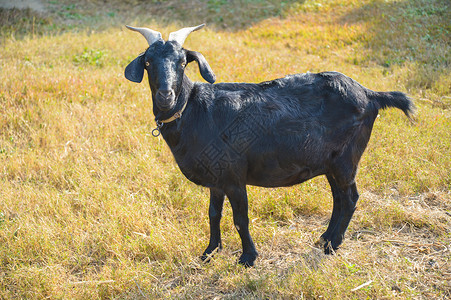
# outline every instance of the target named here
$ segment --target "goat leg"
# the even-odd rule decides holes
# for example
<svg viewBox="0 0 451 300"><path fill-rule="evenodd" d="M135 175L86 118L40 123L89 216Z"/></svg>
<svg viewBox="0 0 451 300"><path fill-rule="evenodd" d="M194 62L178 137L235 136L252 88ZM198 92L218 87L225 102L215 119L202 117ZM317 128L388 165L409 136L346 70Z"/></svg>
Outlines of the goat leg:
<svg viewBox="0 0 451 300"><path fill-rule="evenodd" d="M340 196L339 189L333 177L329 175L326 175L330 185L333 197L333 209L330 221L327 229L325 233L321 236L322 241L321 239L320 243L327 243L327 241L330 241L332 232L334 231L336 227L339 222L339 218L341 214L342 208Z"/></svg>
<svg viewBox="0 0 451 300"><path fill-rule="evenodd" d="M345 233L356 207L356 204L359 196L357 190L355 182L344 187L338 185L334 178L331 176L327 176L329 182L331 186L334 202L332 216L328 227L325 233L321 237L325 253L330 254L337 250L342 242Z"/></svg>
<svg viewBox="0 0 451 300"><path fill-rule="evenodd" d="M207 261L210 259L211 255L216 249L220 250L222 247L220 228L220 222L222 215L223 203L225 198L225 194L221 189L211 188L210 191L209 219L210 221L210 241L208 246L201 257L202 261Z"/></svg>
<svg viewBox="0 0 451 300"><path fill-rule="evenodd" d="M254 244L250 235L249 229L248 206L248 200L247 196L246 187L245 186L237 188L236 187L229 189L226 193L232 206L234 223L237 230L240 236L242 243L243 254L240 257L238 262L246 267L254 266L254 262L258 255Z"/></svg>

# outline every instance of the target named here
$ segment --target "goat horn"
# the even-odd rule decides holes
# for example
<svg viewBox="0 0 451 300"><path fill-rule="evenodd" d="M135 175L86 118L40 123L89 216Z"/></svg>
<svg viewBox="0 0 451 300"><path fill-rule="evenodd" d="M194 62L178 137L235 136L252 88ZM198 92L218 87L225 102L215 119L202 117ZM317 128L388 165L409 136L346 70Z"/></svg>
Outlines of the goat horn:
<svg viewBox="0 0 451 300"><path fill-rule="evenodd" d="M145 37L149 45L149 46L153 44L155 42L162 39L162 37L161 33L148 28L136 27L125 25L128 29L139 32L140 33Z"/></svg>
<svg viewBox="0 0 451 300"><path fill-rule="evenodd" d="M182 46L185 40L191 32L198 30L205 26L205 24L201 24L201 25L190 27L183 28L177 31L170 33L169 36L168 41L175 41Z"/></svg>

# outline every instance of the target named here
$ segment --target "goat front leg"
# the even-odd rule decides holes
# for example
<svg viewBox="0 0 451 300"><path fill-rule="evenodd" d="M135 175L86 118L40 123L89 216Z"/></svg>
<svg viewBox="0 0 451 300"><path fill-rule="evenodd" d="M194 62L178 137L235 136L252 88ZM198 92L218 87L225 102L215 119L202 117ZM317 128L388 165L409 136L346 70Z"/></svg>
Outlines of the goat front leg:
<svg viewBox="0 0 451 300"><path fill-rule="evenodd" d="M208 261L211 257L212 253L217 249L219 251L222 247L220 228L220 222L222 215L223 204L225 197L225 193L221 189L211 188L210 191L209 219L210 223L210 241L208 246L204 252L201 258L204 261Z"/></svg>
<svg viewBox="0 0 451 300"><path fill-rule="evenodd" d="M250 235L249 229L248 206L248 201L246 189L246 185L242 187L234 187L227 190L226 193L228 197L232 207L233 213L233 218L235 226L240 236L242 242L242 246L243 252L239 259L239 263L247 267L253 266L254 262L258 255L254 244Z"/></svg>

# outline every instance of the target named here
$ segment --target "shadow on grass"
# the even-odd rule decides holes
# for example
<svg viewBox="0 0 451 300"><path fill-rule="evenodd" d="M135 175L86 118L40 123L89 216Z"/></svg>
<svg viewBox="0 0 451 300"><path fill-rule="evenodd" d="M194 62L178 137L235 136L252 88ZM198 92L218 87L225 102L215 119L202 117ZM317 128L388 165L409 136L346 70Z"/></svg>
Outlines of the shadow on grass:
<svg viewBox="0 0 451 300"><path fill-rule="evenodd" d="M129 23L141 25L156 22L164 25L175 23L184 26L192 26L206 22L212 28L229 31L241 30L249 27L256 23L268 18L284 16L286 12L294 3L301 4L306 0L287 0L283 1L275 0L264 1L258 0L190 0L179 1L169 0L122 0L83 0L76 2L64 0L62 1L49 1L44 8L43 12L37 12L30 9L12 9L0 8L0 36L4 37L13 34L19 37L28 34L58 33L70 30L83 30L90 29L101 30Z"/></svg>
<svg viewBox="0 0 451 300"><path fill-rule="evenodd" d="M445 76L449 77L451 61L451 28L449 20L451 20L451 2L444 0L409 0L390 2L377 0L357 8L340 18L341 24L358 23L366 23L368 30L361 34L366 36L367 50L360 58L362 64L374 62L386 68L387 72L394 68L407 64L414 72L406 81L406 89L434 89L439 94L445 95L450 92L449 80L442 78Z"/></svg>
<svg viewBox="0 0 451 300"><path fill-rule="evenodd" d="M40 13L29 8L24 9L12 8L0 8L0 38L12 35L20 37L28 34L35 35L35 34L39 35L43 34L48 27L52 25L53 21L48 17Z"/></svg>

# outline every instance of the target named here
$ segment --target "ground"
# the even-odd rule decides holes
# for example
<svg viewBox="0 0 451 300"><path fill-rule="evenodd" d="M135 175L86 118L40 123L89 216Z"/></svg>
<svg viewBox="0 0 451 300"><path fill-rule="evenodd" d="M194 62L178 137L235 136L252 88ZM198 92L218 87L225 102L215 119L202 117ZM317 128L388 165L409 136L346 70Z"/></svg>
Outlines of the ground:
<svg viewBox="0 0 451 300"><path fill-rule="evenodd" d="M303 1L215 0L169 1L113 0L69 1L31 1L32 9L0 9L0 299L153 299L157 298L254 299L449 299L451 295L451 84L450 2L441 0L307 0ZM185 44L188 49L202 52L221 82L259 82L298 72L341 71L369 88L381 91L399 90L408 94L417 106L415 121L411 122L397 109L380 111L367 149L363 156L357 176L360 199L343 244L335 255L325 256L315 244L327 226L332 206L331 193L325 178L319 177L294 187L275 189L249 187L251 232L260 255L254 268L245 269L237 264L241 243L234 227L230 205L226 203L222 222L224 249L206 265L198 258L208 243L208 190L190 183L181 173L164 141L151 135L155 125L148 85L128 82L123 75L125 66L147 47L143 38L124 28L124 24L149 27L162 32L163 36L183 26L205 23L207 27L190 35ZM202 81L196 65L187 65L187 75L194 80Z"/></svg>

